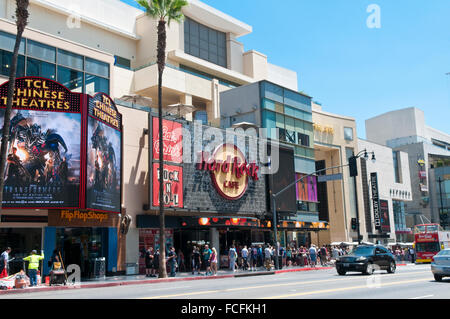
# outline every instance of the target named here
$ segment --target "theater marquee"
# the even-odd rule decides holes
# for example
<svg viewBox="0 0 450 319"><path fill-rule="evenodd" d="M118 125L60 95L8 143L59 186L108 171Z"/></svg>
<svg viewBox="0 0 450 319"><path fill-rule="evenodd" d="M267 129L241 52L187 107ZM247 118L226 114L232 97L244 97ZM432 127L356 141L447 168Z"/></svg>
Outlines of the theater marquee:
<svg viewBox="0 0 450 319"><path fill-rule="evenodd" d="M16 85L12 108L10 134L7 149L7 163L4 175L5 180L3 200L3 208L68 209L82 209L101 210L107 212L120 212L121 202L121 154L122 150L121 135L122 124L120 115L111 99L103 94L98 94L93 97L85 94L72 92L58 82L38 77L25 77L16 79ZM3 125L7 99L8 81L0 86L0 125ZM98 191L93 197L91 190L93 183Z"/></svg>

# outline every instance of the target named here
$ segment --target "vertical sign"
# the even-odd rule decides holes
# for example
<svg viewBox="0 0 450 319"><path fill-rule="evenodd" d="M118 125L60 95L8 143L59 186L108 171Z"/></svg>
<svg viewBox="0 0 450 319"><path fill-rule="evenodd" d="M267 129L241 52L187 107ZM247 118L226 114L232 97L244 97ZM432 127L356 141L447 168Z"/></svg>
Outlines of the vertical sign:
<svg viewBox="0 0 450 319"><path fill-rule="evenodd" d="M375 227L377 230L381 230L380 209L380 203L378 185L377 177L377 173L375 172L376 173L371 173L371 181L372 199L374 218Z"/></svg>
<svg viewBox="0 0 450 319"><path fill-rule="evenodd" d="M164 207L172 207L183 208L183 180L182 176L183 168L180 166L164 165L163 177L164 189ZM153 163L153 206L159 206L159 190L160 176L159 163Z"/></svg>
<svg viewBox="0 0 450 319"><path fill-rule="evenodd" d="M121 210L121 171L122 127L121 116L111 98L104 93L99 93L89 99L89 114L87 123L88 127L87 132L87 167L86 208L115 212L119 213Z"/></svg>
<svg viewBox="0 0 450 319"><path fill-rule="evenodd" d="M389 233L390 231L389 209L388 201L386 200L380 200L380 213L381 225L381 229L383 233Z"/></svg>
<svg viewBox="0 0 450 319"><path fill-rule="evenodd" d="M152 204L154 207L159 206L159 191L160 175L162 175L164 195L163 195L165 207L183 208L183 174L182 159L183 155L182 124L177 122L163 119L163 146L161 148L159 144L159 119L153 116L152 123L152 152L153 156L152 175ZM170 162L170 165L165 165L162 174L160 174L160 164L155 161L159 161L160 148L163 152L164 163Z"/></svg>

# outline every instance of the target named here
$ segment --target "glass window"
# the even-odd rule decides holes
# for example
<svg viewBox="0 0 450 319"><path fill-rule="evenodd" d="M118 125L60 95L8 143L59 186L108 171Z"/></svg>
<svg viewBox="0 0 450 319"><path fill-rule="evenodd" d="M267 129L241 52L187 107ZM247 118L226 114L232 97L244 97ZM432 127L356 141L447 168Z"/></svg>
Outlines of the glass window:
<svg viewBox="0 0 450 319"><path fill-rule="evenodd" d="M302 118L306 121L312 122L312 113L307 112L303 112L304 118Z"/></svg>
<svg viewBox="0 0 450 319"><path fill-rule="evenodd" d="M296 132L300 133L304 133L304 126L303 121L295 120L295 128Z"/></svg>
<svg viewBox="0 0 450 319"><path fill-rule="evenodd" d="M275 102L265 99L264 98L263 107L266 109L275 111Z"/></svg>
<svg viewBox="0 0 450 319"><path fill-rule="evenodd" d="M276 127L281 128L285 128L284 121L284 115L278 114L276 114Z"/></svg>
<svg viewBox="0 0 450 319"><path fill-rule="evenodd" d="M305 149L301 147L295 147L295 155L301 156L305 156Z"/></svg>
<svg viewBox="0 0 450 319"><path fill-rule="evenodd" d="M306 134L311 134L312 136L313 132L313 124L311 123L304 122L304 127L303 125L305 133Z"/></svg>
<svg viewBox="0 0 450 319"><path fill-rule="evenodd" d="M184 34L185 52L192 55L221 66L225 67L227 66L226 37L225 33L215 30L194 21L186 17L184 24Z"/></svg>
<svg viewBox="0 0 450 319"><path fill-rule="evenodd" d="M10 69L12 60L13 53L5 51L4 50L0 50L0 74L9 77L10 73ZM25 57L19 55L18 58L17 64L16 77L22 77L24 76L25 68Z"/></svg>
<svg viewBox="0 0 450 319"><path fill-rule="evenodd" d="M284 107L285 113L285 114L289 116L296 117L296 109L293 108L288 106L286 106Z"/></svg>
<svg viewBox="0 0 450 319"><path fill-rule="evenodd" d="M83 85L83 72L77 71L78 70L69 69L64 67L58 66L58 82L65 86L70 90L74 92L77 92L82 93Z"/></svg>
<svg viewBox="0 0 450 319"><path fill-rule="evenodd" d="M315 157L314 152L314 150L310 149L305 149L305 157L313 158Z"/></svg>
<svg viewBox="0 0 450 319"><path fill-rule="evenodd" d="M286 104L295 107L300 108L307 111L311 111L311 98L305 96L299 93L290 91L291 90L284 90L284 104Z"/></svg>
<svg viewBox="0 0 450 319"><path fill-rule="evenodd" d="M115 56L115 65L119 67L127 69L131 69L131 60L117 56Z"/></svg>
<svg viewBox="0 0 450 319"><path fill-rule="evenodd" d="M291 118L287 117L285 117L285 121L286 129L293 131L295 131L295 120Z"/></svg>
<svg viewBox="0 0 450 319"><path fill-rule="evenodd" d="M393 154L393 158L394 172L395 183L401 183L401 178L399 160L399 152L397 151L393 151L392 154Z"/></svg>
<svg viewBox="0 0 450 319"><path fill-rule="evenodd" d="M15 35L3 32L0 31L0 49L3 49L7 51L13 52L16 39ZM24 55L25 53L25 39L23 38L22 37L21 42L19 49L19 54Z"/></svg>
<svg viewBox="0 0 450 319"><path fill-rule="evenodd" d="M101 92L108 94L109 94L109 80L104 78L100 77L94 75L86 74L85 81L85 93L88 94L93 95L94 93Z"/></svg>
<svg viewBox="0 0 450 319"><path fill-rule="evenodd" d="M37 76L53 80L56 80L56 68L55 64L49 63L34 59L30 58L27 58L27 76Z"/></svg>
<svg viewBox="0 0 450 319"><path fill-rule="evenodd" d="M94 59L88 58L86 58L85 63L85 71L89 73L95 74L104 77L109 78L109 64Z"/></svg>
<svg viewBox="0 0 450 319"><path fill-rule="evenodd" d="M279 103L275 103L275 110L280 113L284 113L284 105L283 105Z"/></svg>
<svg viewBox="0 0 450 319"><path fill-rule="evenodd" d="M276 128L276 118L275 113L268 111L263 110L262 115L263 118L262 119L263 127L267 129L267 138L271 138L272 137L271 135L272 129Z"/></svg>
<svg viewBox="0 0 450 319"><path fill-rule="evenodd" d="M262 85L262 96L264 97L280 103L283 103L283 88L279 86L272 84L268 82L263 82Z"/></svg>
<svg viewBox="0 0 450 319"><path fill-rule="evenodd" d="M208 116L206 111L196 111L194 114L194 120L197 121L202 121L200 122L204 125L208 125Z"/></svg>
<svg viewBox="0 0 450 319"><path fill-rule="evenodd" d="M304 134L300 133L296 133L298 134L298 144L309 147L310 145L310 140L309 135Z"/></svg>
<svg viewBox="0 0 450 319"><path fill-rule="evenodd" d="M83 70L83 56L78 55L64 50L58 49L58 64L66 66L72 68L76 69Z"/></svg>
<svg viewBox="0 0 450 319"><path fill-rule="evenodd" d="M37 42L28 39L27 44L27 55L42 60L55 63L56 59L56 48Z"/></svg>
<svg viewBox="0 0 450 319"><path fill-rule="evenodd" d="M296 138L296 134L295 132L290 130L286 130L286 141L290 143L296 144L297 143Z"/></svg>
<svg viewBox="0 0 450 319"><path fill-rule="evenodd" d="M348 127L344 127L344 139L349 141L353 141L353 128Z"/></svg>

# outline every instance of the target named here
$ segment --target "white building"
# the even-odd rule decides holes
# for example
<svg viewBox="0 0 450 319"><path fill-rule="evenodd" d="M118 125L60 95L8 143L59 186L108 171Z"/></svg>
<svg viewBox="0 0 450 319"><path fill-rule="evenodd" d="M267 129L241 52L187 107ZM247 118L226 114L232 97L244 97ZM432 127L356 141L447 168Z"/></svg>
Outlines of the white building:
<svg viewBox="0 0 450 319"><path fill-rule="evenodd" d="M424 222L440 222L439 213L438 205L431 206L431 202L436 202L436 187L433 187L436 182L433 178L432 170L442 162L448 162L450 158L450 134L439 131L426 125L424 112L416 108L412 107L385 113L370 119L366 120L366 134L367 140L393 148L394 150L408 153L412 190L412 196L413 200L405 209L407 217L407 227L412 227L416 224Z"/></svg>

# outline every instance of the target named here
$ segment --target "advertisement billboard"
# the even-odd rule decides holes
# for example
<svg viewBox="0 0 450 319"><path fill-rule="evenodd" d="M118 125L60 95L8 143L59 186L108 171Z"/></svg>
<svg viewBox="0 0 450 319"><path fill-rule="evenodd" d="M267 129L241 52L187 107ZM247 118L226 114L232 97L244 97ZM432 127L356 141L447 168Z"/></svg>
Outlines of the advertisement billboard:
<svg viewBox="0 0 450 319"><path fill-rule="evenodd" d="M280 164L277 173L269 175L270 190L271 188L272 193L277 193L287 186L295 182L294 163L294 153L292 149L283 148L279 148L279 158ZM277 197L276 202L277 207L276 208L278 212L296 213L297 209L296 195L296 191L295 187L290 187L285 191ZM308 182L306 179L306 188L304 189L307 193L309 189ZM273 204L271 200L271 205Z"/></svg>
<svg viewBox="0 0 450 319"><path fill-rule="evenodd" d="M77 93L73 93L55 81L33 77L17 79L12 111L10 131L7 149L7 162L4 174L5 181L3 199L3 208L75 208L80 206L80 183L82 164L82 147L81 143L82 129L82 106L83 96ZM7 99L8 81L0 86L0 125L3 126Z"/></svg>
<svg viewBox="0 0 450 319"><path fill-rule="evenodd" d="M93 209L116 212L120 212L121 206L121 167L122 129L121 117L117 110L117 108L111 98L105 94L99 93L94 96L89 98L89 106L87 124L87 158L86 203L86 207Z"/></svg>
<svg viewBox="0 0 450 319"><path fill-rule="evenodd" d="M177 122L163 119L163 160L169 162L181 164L183 159L182 137L182 124ZM152 127L153 147L153 160L159 161L159 120L157 117L153 117Z"/></svg>
<svg viewBox="0 0 450 319"><path fill-rule="evenodd" d="M389 233L390 231L389 209L389 205L387 200L380 200L380 217L381 229L383 233Z"/></svg>
<svg viewBox="0 0 450 319"><path fill-rule="evenodd" d="M380 203L378 187L377 173L371 173L370 177L371 177L370 183L371 183L372 198L373 210L375 227L377 230L381 230Z"/></svg>

